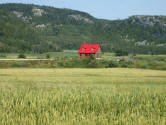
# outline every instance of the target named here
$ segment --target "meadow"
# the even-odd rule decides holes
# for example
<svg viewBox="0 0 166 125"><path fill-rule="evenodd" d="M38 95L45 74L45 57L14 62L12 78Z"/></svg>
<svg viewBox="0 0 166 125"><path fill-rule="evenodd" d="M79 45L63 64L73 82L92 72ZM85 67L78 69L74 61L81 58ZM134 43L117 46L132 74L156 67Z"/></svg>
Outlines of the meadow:
<svg viewBox="0 0 166 125"><path fill-rule="evenodd" d="M19 53L0 53L0 68L116 68L114 67L123 68L138 68L147 69L162 70L166 70L166 55L138 55L140 54L135 55L121 56L116 56L115 53L105 52L101 59L99 60L98 60L78 59L78 54L76 50L65 50L62 52L51 52L39 54L34 54L30 53L24 54L26 58L27 59L21 58L17 58L19 57Z"/></svg>
<svg viewBox="0 0 166 125"><path fill-rule="evenodd" d="M41 53L43 54L37 53L23 53L26 57L28 59L46 59L46 56L47 54L50 55L50 59L54 59L59 57L63 57L61 58L66 57L77 57L78 55L76 50L65 50L62 52L55 52ZM0 53L0 59L18 59L18 55L21 53Z"/></svg>
<svg viewBox="0 0 166 125"><path fill-rule="evenodd" d="M71 69L39 69L21 68L23 69L14 68L12 69L0 69L0 125L17 125L15 124L33 125L103 125L166 125L166 71L153 70L120 68L84 69L75 68Z"/></svg>

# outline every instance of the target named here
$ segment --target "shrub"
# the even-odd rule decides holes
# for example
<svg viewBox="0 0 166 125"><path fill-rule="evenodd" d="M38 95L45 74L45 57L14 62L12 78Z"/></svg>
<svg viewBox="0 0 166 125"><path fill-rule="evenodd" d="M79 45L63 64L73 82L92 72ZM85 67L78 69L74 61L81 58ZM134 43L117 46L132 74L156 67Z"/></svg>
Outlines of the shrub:
<svg viewBox="0 0 166 125"><path fill-rule="evenodd" d="M92 54L89 59L91 60L95 60L95 58Z"/></svg>
<svg viewBox="0 0 166 125"><path fill-rule="evenodd" d="M111 60L108 65L108 68L118 67L119 65L117 61L115 61Z"/></svg>
<svg viewBox="0 0 166 125"><path fill-rule="evenodd" d="M98 62L97 64L96 60L92 60L87 64L87 68L97 68L98 66Z"/></svg>
<svg viewBox="0 0 166 125"><path fill-rule="evenodd" d="M124 50L116 50L115 53L116 56L127 56L128 54L128 52Z"/></svg>
<svg viewBox="0 0 166 125"><path fill-rule="evenodd" d="M120 66L124 68L131 67L132 67L133 63L133 61L123 59L119 61Z"/></svg>
<svg viewBox="0 0 166 125"><path fill-rule="evenodd" d="M18 58L22 58L25 59L27 57L23 54L20 54L19 53Z"/></svg>
<svg viewBox="0 0 166 125"><path fill-rule="evenodd" d="M50 57L50 55L48 53L46 56L46 59L49 59Z"/></svg>
<svg viewBox="0 0 166 125"><path fill-rule="evenodd" d="M57 63L58 67L64 67L64 63L60 61L60 62Z"/></svg>

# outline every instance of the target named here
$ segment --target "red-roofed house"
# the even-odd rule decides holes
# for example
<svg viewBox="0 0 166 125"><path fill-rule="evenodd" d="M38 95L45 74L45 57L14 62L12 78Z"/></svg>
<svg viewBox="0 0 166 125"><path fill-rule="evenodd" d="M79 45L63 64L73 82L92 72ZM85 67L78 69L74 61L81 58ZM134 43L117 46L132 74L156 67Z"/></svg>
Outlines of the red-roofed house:
<svg viewBox="0 0 166 125"><path fill-rule="evenodd" d="M92 55L96 58L101 58L103 53L103 51L100 44L88 44L84 43L80 48L78 52L80 55L81 58L82 56L83 58L86 57L84 58L89 57Z"/></svg>

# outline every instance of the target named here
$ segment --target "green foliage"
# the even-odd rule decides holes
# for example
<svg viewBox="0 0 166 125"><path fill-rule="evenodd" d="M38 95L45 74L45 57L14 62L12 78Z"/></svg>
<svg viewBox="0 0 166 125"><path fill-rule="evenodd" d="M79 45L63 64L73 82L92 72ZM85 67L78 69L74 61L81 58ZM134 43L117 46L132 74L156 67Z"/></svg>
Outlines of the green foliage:
<svg viewBox="0 0 166 125"><path fill-rule="evenodd" d="M1 58L6 58L7 55L7 59L13 59L11 60L0 60L0 68L20 67L35 68L80 68L114 68L118 67L129 68L140 68L149 69L166 70L166 56L164 55L152 55L154 56L148 55L138 55L134 57L130 56L126 57L118 57L114 56L109 59L109 57L106 58L108 59L100 59L100 60L92 58L82 59L75 57L72 56L74 55L67 56L66 54L62 54L61 52L61 56L58 57L54 56L58 54L53 53L49 53L49 56L50 54L52 58L45 60L46 56L46 54L32 55L31 53L30 55L26 54L28 59L26 61L22 60L14 60L16 59L18 54L9 54L5 54L5 57L0 57ZM34 59L40 59L38 60L32 60Z"/></svg>
<svg viewBox="0 0 166 125"><path fill-rule="evenodd" d="M98 68L100 65L99 61L98 63L97 60L93 57L89 58L81 59L77 58L69 59L65 61L64 60L59 62L58 64L60 67L64 67L77 68Z"/></svg>
<svg viewBox="0 0 166 125"><path fill-rule="evenodd" d="M49 59L50 57L50 55L48 54L46 54L46 59Z"/></svg>
<svg viewBox="0 0 166 125"><path fill-rule="evenodd" d="M166 68L166 61L165 56L158 56L152 55L154 56L136 56L134 60L134 64L136 68L141 68L152 69L165 70Z"/></svg>
<svg viewBox="0 0 166 125"><path fill-rule="evenodd" d="M87 41L87 43L101 43L102 47L104 51L109 51L114 52L117 50L126 50L125 54L130 53L136 54L137 53L162 54L166 53L166 48L165 44L166 38L166 32L165 27L161 24L166 22L166 18L161 16L155 16L153 17L145 16L145 19L151 18L155 22L156 19L159 22L153 26L146 26L133 16L125 20L115 20L113 21L97 19L93 17L86 13L81 12L68 9L61 9L43 6L32 5L16 4L2 4L0 7L0 52L21 52L44 53L49 51L53 51L60 52L65 49L74 50L72 49L78 50L83 41ZM41 16L35 16L33 9L41 9L43 12ZM139 46L138 42L147 41L147 45ZM74 16L83 18L82 20L76 19L72 17Z"/></svg>
<svg viewBox="0 0 166 125"><path fill-rule="evenodd" d="M124 50L118 49L120 50L116 50L115 53L116 56L128 56L128 52Z"/></svg>
<svg viewBox="0 0 166 125"><path fill-rule="evenodd" d="M22 58L25 59L27 57L25 55L21 53L21 54L18 55L18 58Z"/></svg>
<svg viewBox="0 0 166 125"><path fill-rule="evenodd" d="M111 60L108 64L108 68L119 67L119 63L116 61Z"/></svg>
<svg viewBox="0 0 166 125"><path fill-rule="evenodd" d="M129 60L121 59L119 62L120 67L127 68L135 67L132 65L134 64L133 60Z"/></svg>
<svg viewBox="0 0 166 125"><path fill-rule="evenodd" d="M91 60L95 60L95 58L92 54L89 59L91 62Z"/></svg>

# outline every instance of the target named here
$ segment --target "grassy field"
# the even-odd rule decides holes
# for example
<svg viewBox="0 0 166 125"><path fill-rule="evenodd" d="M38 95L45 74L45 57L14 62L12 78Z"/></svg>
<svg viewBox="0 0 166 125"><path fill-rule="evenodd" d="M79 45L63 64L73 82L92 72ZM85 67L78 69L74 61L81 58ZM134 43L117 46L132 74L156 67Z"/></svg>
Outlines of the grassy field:
<svg viewBox="0 0 166 125"><path fill-rule="evenodd" d="M65 50L62 52L52 52L40 54L24 54L26 57L26 59L18 59L18 53L0 53L0 68L116 68L114 67L123 68L140 68L145 69L162 70L166 70L166 55L138 55L134 56L130 55L126 56L117 56L116 57L114 53L105 52L101 59L99 60L87 61L89 60L82 60L78 58L77 59L78 54L77 51L71 50ZM48 57L48 54L50 58L46 58Z"/></svg>
<svg viewBox="0 0 166 125"><path fill-rule="evenodd" d="M139 69L122 69L115 69L0 69L0 125L14 125L18 124L31 125L97 125L166 125L166 71L147 70Z"/></svg>
<svg viewBox="0 0 166 125"><path fill-rule="evenodd" d="M46 55L49 54L51 59L54 59L58 57L77 57L78 55L77 50L65 50L62 52L51 52L39 54L27 53L23 54L25 55L27 59L46 59ZM0 53L0 59L18 59L18 57L19 53ZM166 58L166 55L143 55L137 54L136 58L137 57L146 58L153 58L157 57L162 58ZM104 56L103 54L102 59L106 59L109 60L113 58L114 56L115 58L115 53L108 52L104 52ZM131 56L133 55L128 55Z"/></svg>
<svg viewBox="0 0 166 125"><path fill-rule="evenodd" d="M26 54L25 52L24 56L25 55L27 59L46 59L46 55L49 54L51 59L53 59L59 57L63 57L61 58L66 57L77 57L78 56L77 51L67 50L62 51L64 52L51 52L40 54L34 54L30 53L32 54L28 53ZM0 53L0 59L18 59L18 57L19 53Z"/></svg>

